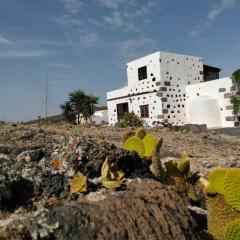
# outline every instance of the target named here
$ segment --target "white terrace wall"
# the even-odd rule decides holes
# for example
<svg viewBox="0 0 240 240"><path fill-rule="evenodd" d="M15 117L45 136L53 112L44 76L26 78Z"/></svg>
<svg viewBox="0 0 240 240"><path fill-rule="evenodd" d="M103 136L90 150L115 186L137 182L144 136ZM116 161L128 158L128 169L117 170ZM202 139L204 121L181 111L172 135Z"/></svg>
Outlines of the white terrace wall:
<svg viewBox="0 0 240 240"><path fill-rule="evenodd" d="M162 88L161 86L160 90L163 94L162 100L163 110L163 116L165 120L174 125L182 125L186 123L186 86L191 84L203 82L203 62L202 58L170 53L164 52L160 52L160 62L161 82Z"/></svg>
<svg viewBox="0 0 240 240"><path fill-rule="evenodd" d="M207 82L190 85L186 86L187 100L187 122L195 124L207 124L208 128L227 127L234 127L235 118L233 111L233 107L230 102L230 98L236 89L232 82L231 78L223 78Z"/></svg>

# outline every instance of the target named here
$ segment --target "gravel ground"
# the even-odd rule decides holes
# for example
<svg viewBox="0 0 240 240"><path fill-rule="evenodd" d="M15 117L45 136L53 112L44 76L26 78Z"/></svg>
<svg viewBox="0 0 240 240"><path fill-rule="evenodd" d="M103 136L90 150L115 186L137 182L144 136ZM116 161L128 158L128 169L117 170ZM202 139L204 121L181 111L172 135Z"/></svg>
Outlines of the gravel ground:
<svg viewBox="0 0 240 240"><path fill-rule="evenodd" d="M199 171L204 174L210 169L217 166L229 166L233 167L240 166L240 138L237 136L232 136L220 133L216 130L199 133L186 132L172 130L168 128L150 129L155 135L163 137L164 141L161 153L162 161L171 158L179 158L184 150L189 153L191 160L191 167L192 171ZM55 125L41 125L33 124L31 125L20 125L16 126L8 125L4 125L0 126L0 154L5 154L10 157L14 157L26 149L45 149L46 154L52 154L52 152L57 151L67 143L71 137L80 137L78 138L90 137L95 138L100 141L104 139L109 142L114 144L118 147L121 147L121 138L128 129L123 129L108 127L90 127L71 126L67 124ZM234 132L232 129L230 133ZM227 133L230 131L224 131Z"/></svg>
<svg viewBox="0 0 240 240"><path fill-rule="evenodd" d="M79 239L80 235L84 239L92 239L88 231L91 227L92 234L103 233L96 239L123 239L126 234L133 240L136 233L143 237L151 235L153 239L161 239L163 235L167 239L178 239L168 234L168 228L175 228L175 221L172 217L177 211L181 220L177 221L180 231L175 233L182 239L199 239L199 231L206 228L206 214L204 213L205 221L195 224L187 209L195 207L188 201L157 181L149 170L149 163L142 160L135 154L123 150L121 140L126 131L131 130L105 126L101 127L73 126L66 124L46 124L12 125L0 125L0 239L65 239ZM223 166L240 167L240 137L220 133L216 130L208 131L201 130L197 134L183 128L165 128L147 129L157 137L163 137L164 143L161 152L161 161L163 162L174 159L179 159L183 151L187 151L190 157L192 173L199 172L204 177L212 167ZM108 154L114 159L116 166L125 173L126 181L125 187L117 191L109 191L104 189L99 179L103 162ZM69 182L78 170L88 177L88 193L75 196L69 194ZM155 225L162 224L161 214L168 217L166 229L162 228L156 228ZM184 220L192 226L185 226L190 232L183 229L181 224ZM166 202L166 208L162 204L167 194L170 200ZM204 196L198 205L204 208ZM179 211L178 201L183 201ZM139 206L134 208L135 204L139 199ZM124 228L116 229L125 223ZM134 223L135 219L139 219L139 223ZM73 216L79 216L77 221ZM111 221L115 216L116 222ZM146 210L138 212L140 208ZM70 215L64 213L72 211ZM122 224L116 223L120 219ZM195 236L196 226L198 231ZM148 201L151 207L147 207ZM115 235L117 231L121 235ZM126 208L131 210L122 211ZM165 196L160 200L161 195Z"/></svg>

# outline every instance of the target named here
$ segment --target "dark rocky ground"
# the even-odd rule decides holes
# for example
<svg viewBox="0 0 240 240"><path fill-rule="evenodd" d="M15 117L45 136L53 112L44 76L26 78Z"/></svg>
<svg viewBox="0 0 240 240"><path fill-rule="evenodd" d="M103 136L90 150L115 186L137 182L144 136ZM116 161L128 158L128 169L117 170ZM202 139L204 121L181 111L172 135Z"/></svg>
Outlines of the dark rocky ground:
<svg viewBox="0 0 240 240"><path fill-rule="evenodd" d="M106 127L98 128L94 127L90 128L63 124L55 125L31 124L14 126L6 125L0 125L0 239L202 239L208 239L202 230L206 227L206 216L204 210L198 209L187 199L157 181L149 170L149 163L142 161L136 154L127 152L121 149L121 138L126 130ZM217 166L239 166L240 144L239 138L220 134L215 131L192 133L185 129L175 129L164 128L151 130L155 135L164 137L164 143L161 153L162 161L181 157L181 152L185 150L190 154L192 172L199 171L200 176L205 176L210 168ZM100 176L101 166L107 155L111 156L119 168L126 173L126 180L124 186L118 190L107 190L101 185ZM88 177L88 192L75 195L69 194L69 182L76 171L80 171Z"/></svg>

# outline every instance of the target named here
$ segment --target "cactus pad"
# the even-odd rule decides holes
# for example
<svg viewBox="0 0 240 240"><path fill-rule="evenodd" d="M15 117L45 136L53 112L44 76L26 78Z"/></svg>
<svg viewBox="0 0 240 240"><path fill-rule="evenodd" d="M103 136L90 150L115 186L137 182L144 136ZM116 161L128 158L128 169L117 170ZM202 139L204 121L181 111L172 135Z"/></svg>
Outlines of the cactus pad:
<svg viewBox="0 0 240 240"><path fill-rule="evenodd" d="M240 238L240 219L237 219L229 223L225 229L224 236L223 240L239 240Z"/></svg>
<svg viewBox="0 0 240 240"><path fill-rule="evenodd" d="M163 138L159 138L158 140L157 138L156 145L156 150L159 154L161 148L163 144Z"/></svg>
<svg viewBox="0 0 240 240"><path fill-rule="evenodd" d="M132 152L134 151L137 152L140 157L143 157L144 155L145 149L144 145L140 139L134 136L127 139L127 140L124 144L124 149L125 149Z"/></svg>
<svg viewBox="0 0 240 240"><path fill-rule="evenodd" d="M227 204L223 195L220 194L213 197L207 197L206 203L207 207L208 215L208 230L214 237L214 239L223 239L224 232L225 226L233 220L239 218L240 218L240 213L236 211L228 204Z"/></svg>
<svg viewBox="0 0 240 240"><path fill-rule="evenodd" d="M139 138L139 139L143 139L145 137L146 133L147 132L143 129L145 128L138 128L136 131L136 132L135 136Z"/></svg>
<svg viewBox="0 0 240 240"><path fill-rule="evenodd" d="M224 194L224 185L223 183L224 177L227 171L227 169L223 168L217 168L210 172L209 177L209 185L207 189L205 190L210 193L215 193Z"/></svg>
<svg viewBox="0 0 240 240"><path fill-rule="evenodd" d="M148 134L144 137L142 141L144 145L145 149L144 157L150 158L152 155L152 154L156 147L156 140L154 136L152 135L154 134L150 134L150 133Z"/></svg>
<svg viewBox="0 0 240 240"><path fill-rule="evenodd" d="M185 152L183 152L181 160L178 162L177 167L181 174L185 175L189 175L188 174L190 170L190 163L188 154Z"/></svg>
<svg viewBox="0 0 240 240"><path fill-rule="evenodd" d="M240 210L240 169L234 168L230 169L228 169L225 175L223 183L224 189L224 196L226 200L227 203L231 205L234 209L239 210Z"/></svg>
<svg viewBox="0 0 240 240"><path fill-rule="evenodd" d="M133 131L129 131L125 132L122 139L122 143L124 144L128 138L129 138L135 135L135 132Z"/></svg>

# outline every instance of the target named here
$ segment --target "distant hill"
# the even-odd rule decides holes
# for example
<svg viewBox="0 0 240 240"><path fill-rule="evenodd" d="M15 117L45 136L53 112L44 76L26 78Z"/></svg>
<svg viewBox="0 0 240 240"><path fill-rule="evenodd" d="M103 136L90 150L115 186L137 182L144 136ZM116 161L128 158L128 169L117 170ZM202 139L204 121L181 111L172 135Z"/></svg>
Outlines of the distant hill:
<svg viewBox="0 0 240 240"><path fill-rule="evenodd" d="M50 116L46 118L48 119L44 118L37 119L35 120L28 121L24 124L31 124L38 123L42 123L46 122L47 119L47 122L53 124L57 123L61 123L64 122L63 116L61 115L53 115L55 116Z"/></svg>

